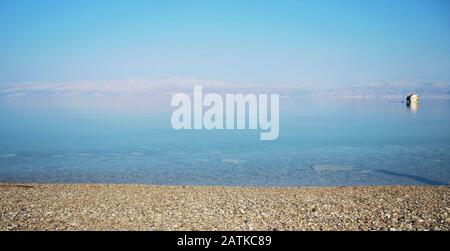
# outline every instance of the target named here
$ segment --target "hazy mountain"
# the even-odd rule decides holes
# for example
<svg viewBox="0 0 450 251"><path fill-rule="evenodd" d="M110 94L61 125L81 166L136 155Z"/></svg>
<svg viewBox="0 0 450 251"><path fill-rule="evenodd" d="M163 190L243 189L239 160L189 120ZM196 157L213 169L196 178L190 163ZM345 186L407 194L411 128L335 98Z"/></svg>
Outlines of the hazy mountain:
<svg viewBox="0 0 450 251"><path fill-rule="evenodd" d="M283 96L300 96L323 97L352 98L384 98L401 99L413 92L418 94L423 98L450 98L450 83L436 82L404 81L396 81L384 83L373 83L335 88L315 88L299 87L292 85L284 85L280 84L274 85L265 84L237 83L218 81L209 81L187 78L174 78L162 80L144 80L140 79L113 81L86 81L62 83L26 83L6 85L0 86L0 96L6 97L29 96L39 96L43 97L47 96L56 97L62 96L66 97L75 96L100 96L104 97L113 96L152 96L171 95L178 92L192 93L194 84L203 86L204 92L231 93L278 93Z"/></svg>
<svg viewBox="0 0 450 251"><path fill-rule="evenodd" d="M316 93L319 96L329 96L349 98L387 98L400 99L404 98L411 93L415 93L419 95L423 98L445 99L450 98L450 83L436 82L436 83L413 81L392 81L394 82L382 83L373 83L347 87L323 90Z"/></svg>

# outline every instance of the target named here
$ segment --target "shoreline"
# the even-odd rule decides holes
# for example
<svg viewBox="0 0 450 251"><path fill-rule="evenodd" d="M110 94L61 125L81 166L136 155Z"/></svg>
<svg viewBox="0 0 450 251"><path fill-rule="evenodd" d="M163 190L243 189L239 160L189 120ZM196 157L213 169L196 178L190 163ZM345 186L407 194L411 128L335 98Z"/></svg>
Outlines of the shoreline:
<svg viewBox="0 0 450 251"><path fill-rule="evenodd" d="M23 183L0 183L0 230L164 230L392 230L450 230L450 186L350 186L328 187L239 187L209 186L174 186L127 184L59 184Z"/></svg>

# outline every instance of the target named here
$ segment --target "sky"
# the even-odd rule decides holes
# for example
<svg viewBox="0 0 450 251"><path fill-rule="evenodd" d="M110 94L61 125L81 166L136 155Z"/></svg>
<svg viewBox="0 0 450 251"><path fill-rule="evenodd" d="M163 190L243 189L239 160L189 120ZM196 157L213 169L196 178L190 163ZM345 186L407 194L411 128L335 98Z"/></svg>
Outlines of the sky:
<svg viewBox="0 0 450 251"><path fill-rule="evenodd" d="M450 1L444 0L334 0L258 0L223 1L173 0L156 1L120 0L0 0L0 84L31 82L103 81L139 78L174 78L179 77L264 84L278 84L298 86L329 86L334 87L378 81L408 79L450 82Z"/></svg>

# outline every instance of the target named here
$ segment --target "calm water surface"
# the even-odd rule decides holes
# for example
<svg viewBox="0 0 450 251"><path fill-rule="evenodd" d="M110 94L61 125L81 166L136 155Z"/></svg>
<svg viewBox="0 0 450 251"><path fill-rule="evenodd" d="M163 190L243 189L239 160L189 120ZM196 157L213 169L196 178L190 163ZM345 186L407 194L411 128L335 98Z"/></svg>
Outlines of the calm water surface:
<svg viewBox="0 0 450 251"><path fill-rule="evenodd" d="M136 109L132 106L109 110L107 105L98 105L94 102L87 106L47 104L37 105L0 101L0 182L146 183L151 184L186 185L293 186L366 185L408 184L437 185L450 184L450 102L445 100L422 100L418 109L410 109L404 104L387 100L348 100L289 99L281 101L280 137L275 141L259 141L259 131L238 130L228 131L224 130L176 131L170 127L170 107L164 103L163 109Z"/></svg>

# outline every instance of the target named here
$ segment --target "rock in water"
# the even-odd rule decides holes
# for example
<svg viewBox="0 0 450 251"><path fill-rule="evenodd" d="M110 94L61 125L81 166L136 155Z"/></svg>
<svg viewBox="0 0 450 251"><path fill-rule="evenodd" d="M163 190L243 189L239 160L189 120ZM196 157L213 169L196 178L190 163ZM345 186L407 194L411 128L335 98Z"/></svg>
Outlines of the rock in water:
<svg viewBox="0 0 450 251"><path fill-rule="evenodd" d="M318 165L314 165L313 168L316 172L329 172L344 171L348 171L353 170L353 167L349 165L342 165L324 164L316 164Z"/></svg>
<svg viewBox="0 0 450 251"><path fill-rule="evenodd" d="M408 105L409 104L417 104L419 101L419 96L417 94L411 93L413 94L408 95L406 99Z"/></svg>

